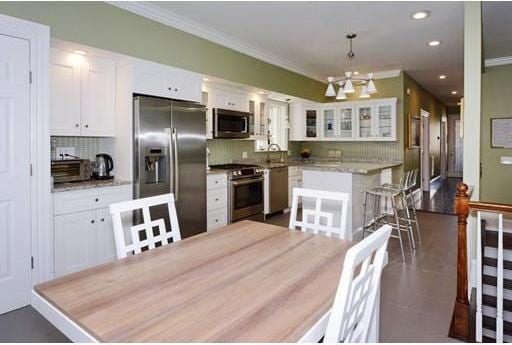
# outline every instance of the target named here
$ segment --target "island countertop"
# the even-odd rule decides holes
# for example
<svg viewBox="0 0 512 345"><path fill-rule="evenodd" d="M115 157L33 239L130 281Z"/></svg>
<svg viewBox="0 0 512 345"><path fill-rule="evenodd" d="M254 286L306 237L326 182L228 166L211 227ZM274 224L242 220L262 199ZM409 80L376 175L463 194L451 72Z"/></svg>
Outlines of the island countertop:
<svg viewBox="0 0 512 345"><path fill-rule="evenodd" d="M329 172L341 172L357 174L366 174L364 175L375 173L381 170L396 167L401 165L403 163L395 162L352 162L348 161L346 162L321 162L290 164L288 165L298 165L304 170L328 171Z"/></svg>

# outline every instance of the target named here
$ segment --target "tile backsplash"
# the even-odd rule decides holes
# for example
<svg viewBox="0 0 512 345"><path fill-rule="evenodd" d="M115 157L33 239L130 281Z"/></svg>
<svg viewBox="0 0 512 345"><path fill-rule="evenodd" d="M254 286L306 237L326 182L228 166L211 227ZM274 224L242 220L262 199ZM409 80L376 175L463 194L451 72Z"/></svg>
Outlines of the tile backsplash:
<svg viewBox="0 0 512 345"><path fill-rule="evenodd" d="M60 158L56 156L56 147L75 147L76 155L82 159L94 160L97 153L103 152L110 153L112 152L113 142L114 138L86 137L58 136L51 136L51 160L58 159Z"/></svg>

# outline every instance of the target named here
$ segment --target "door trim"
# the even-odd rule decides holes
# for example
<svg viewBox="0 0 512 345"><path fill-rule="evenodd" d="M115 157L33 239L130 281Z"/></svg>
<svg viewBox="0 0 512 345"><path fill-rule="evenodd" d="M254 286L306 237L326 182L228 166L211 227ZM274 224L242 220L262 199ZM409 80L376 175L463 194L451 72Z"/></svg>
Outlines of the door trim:
<svg viewBox="0 0 512 345"><path fill-rule="evenodd" d="M430 113L420 108L420 115L421 120L420 127L420 186L422 191L430 191L430 144L429 140L430 136L430 118L429 120ZM426 135L425 133L425 122L427 127ZM425 148L425 139L427 139L427 144ZM426 160L424 157L425 153L427 156Z"/></svg>
<svg viewBox="0 0 512 345"><path fill-rule="evenodd" d="M0 34L28 40L30 49L30 68L32 76L29 88L30 92L30 159L32 171L30 191L30 204L32 257L34 258L34 268L32 272L32 284L53 278L53 248L51 183L49 162L50 162L49 74L49 58L50 30L48 26L4 15L0 14Z"/></svg>

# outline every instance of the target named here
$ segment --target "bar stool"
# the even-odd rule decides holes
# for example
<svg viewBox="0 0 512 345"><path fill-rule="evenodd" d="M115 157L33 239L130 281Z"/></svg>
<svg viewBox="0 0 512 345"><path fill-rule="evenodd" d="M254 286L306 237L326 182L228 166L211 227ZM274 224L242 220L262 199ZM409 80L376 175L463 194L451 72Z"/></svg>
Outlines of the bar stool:
<svg viewBox="0 0 512 345"><path fill-rule="evenodd" d="M418 177L419 169L415 169L410 171L404 172L402 176L399 184L391 184L387 183L382 185L383 187L398 190L401 192L403 201L402 205L407 205L404 207L405 215L407 222L411 224L411 232L413 223L417 233L419 242L421 243L421 234L417 217L416 209L415 205L413 192L414 192Z"/></svg>
<svg viewBox="0 0 512 345"><path fill-rule="evenodd" d="M367 233L371 233L376 231L381 225L390 225L392 230L396 230L396 234L392 234L391 237L399 239L403 261L405 262L405 255L402 236L402 232L406 232L408 236L411 248L411 252L414 252L414 240L411 225L406 215L400 215L397 205L397 199L400 200L403 211L408 208L403 197L402 191L397 188L393 188L381 186L376 186L364 191L363 204L363 239ZM389 202L391 206L391 213L387 212ZM371 211L371 216L366 212Z"/></svg>

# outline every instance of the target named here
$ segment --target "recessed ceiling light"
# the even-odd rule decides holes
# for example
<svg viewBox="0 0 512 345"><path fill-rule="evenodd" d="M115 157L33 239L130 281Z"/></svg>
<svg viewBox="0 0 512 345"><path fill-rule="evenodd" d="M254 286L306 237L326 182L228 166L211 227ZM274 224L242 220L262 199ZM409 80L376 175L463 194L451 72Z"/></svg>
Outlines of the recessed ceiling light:
<svg viewBox="0 0 512 345"><path fill-rule="evenodd" d="M359 75L359 72L358 71L354 71L353 74L354 75Z"/></svg>
<svg viewBox="0 0 512 345"><path fill-rule="evenodd" d="M439 79L446 79L446 75L439 75Z"/></svg>
<svg viewBox="0 0 512 345"><path fill-rule="evenodd" d="M419 11L412 14L411 17L413 19L419 20L427 18L429 15L429 11Z"/></svg>
<svg viewBox="0 0 512 345"><path fill-rule="evenodd" d="M441 43L441 41L435 40L428 42L428 45L433 47L434 46L439 46Z"/></svg>
<svg viewBox="0 0 512 345"><path fill-rule="evenodd" d="M453 95L456 95L458 92L454 90L455 91L451 91L452 96Z"/></svg>
<svg viewBox="0 0 512 345"><path fill-rule="evenodd" d="M461 102L459 102L456 104L460 106L461 104Z"/></svg>
<svg viewBox="0 0 512 345"><path fill-rule="evenodd" d="M208 78L203 78L204 83L205 82L209 82L211 80Z"/></svg>
<svg viewBox="0 0 512 345"><path fill-rule="evenodd" d="M263 91L258 91L259 94L265 94L265 92Z"/></svg>
<svg viewBox="0 0 512 345"><path fill-rule="evenodd" d="M80 55L87 55L87 52L83 50L73 50L73 53Z"/></svg>

